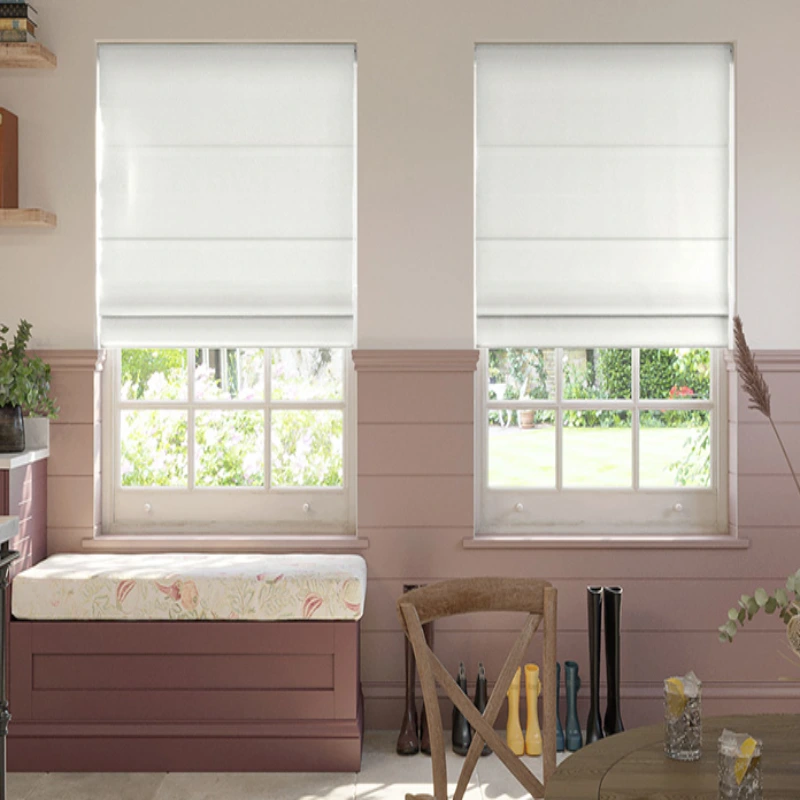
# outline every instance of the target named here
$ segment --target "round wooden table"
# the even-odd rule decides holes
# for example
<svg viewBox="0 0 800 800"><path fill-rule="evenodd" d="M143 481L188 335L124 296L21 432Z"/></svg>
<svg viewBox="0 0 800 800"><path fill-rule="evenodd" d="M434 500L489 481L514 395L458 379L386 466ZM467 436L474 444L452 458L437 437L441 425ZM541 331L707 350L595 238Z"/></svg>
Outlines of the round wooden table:
<svg viewBox="0 0 800 800"><path fill-rule="evenodd" d="M666 758L663 748L663 724L631 730L608 738L586 747L573 754L561 764L549 781L546 792L546 800L645 800L718 800L717 741L723 728L750 734L763 741L762 760L763 797L767 800L798 800L800 796L800 715L752 715L709 718L703 718L703 756L697 762L679 762Z"/></svg>

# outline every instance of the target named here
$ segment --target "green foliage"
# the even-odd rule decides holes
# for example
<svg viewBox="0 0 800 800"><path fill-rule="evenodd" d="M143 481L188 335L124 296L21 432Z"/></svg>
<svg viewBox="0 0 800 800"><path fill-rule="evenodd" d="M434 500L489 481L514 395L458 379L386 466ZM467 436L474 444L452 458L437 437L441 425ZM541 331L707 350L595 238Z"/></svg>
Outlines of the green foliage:
<svg viewBox="0 0 800 800"><path fill-rule="evenodd" d="M739 627L743 628L761 610L768 614L772 614L776 612L785 626L800 612L800 570L788 577L785 588L779 588L769 595L764 588L757 588L752 596L743 594L738 603L738 607L729 609L727 621L718 628L720 641L731 643Z"/></svg>
<svg viewBox="0 0 800 800"><path fill-rule="evenodd" d="M710 428L706 418L705 424L700 427L693 428L689 437L686 442L684 454L682 459L671 464L670 468L675 471L675 479L677 484L681 486L708 486L710 482L711 466Z"/></svg>
<svg viewBox="0 0 800 800"><path fill-rule="evenodd" d="M179 411L165 411L149 409L123 412L120 441L121 449L121 483L127 487L186 487L188 483L187 413Z"/></svg>
<svg viewBox="0 0 800 800"><path fill-rule="evenodd" d="M187 354L185 350L162 349L124 349L121 354L121 372L122 396L127 400L158 399L176 399L185 393L187 377ZM160 391L163 379L164 390ZM150 384L155 377L155 383Z"/></svg>
<svg viewBox="0 0 800 800"><path fill-rule="evenodd" d="M627 399L631 397L632 375L631 351L620 349L602 349L594 352L596 379L596 383L600 391L600 396L607 398L622 398Z"/></svg>
<svg viewBox="0 0 800 800"><path fill-rule="evenodd" d="M49 396L51 373L50 366L46 364L38 357L30 357L26 353L31 336L32 325L25 320L21 320L13 340L9 342L7 338L9 327L0 324L0 406L20 406L26 415L48 417L55 420L59 410Z"/></svg>
<svg viewBox="0 0 800 800"><path fill-rule="evenodd" d="M272 486L320 486L337 487L343 485L343 454L342 450L343 414L339 411L293 410L272 412Z"/></svg>
<svg viewBox="0 0 800 800"><path fill-rule="evenodd" d="M565 400L578 399L608 399L608 394L596 384L604 379L601 369L595 372L595 381L592 380L592 367L566 363L564 369L563 396ZM589 409L564 409L563 414L563 424L567 427L585 428L598 427L610 428L629 425L629 414L625 412Z"/></svg>
<svg viewBox="0 0 800 800"><path fill-rule="evenodd" d="M228 385L222 388L212 369L196 369L196 396L209 399L216 408L195 411L195 484L199 487L240 487L263 486L265 481L264 448L265 416L263 411L225 408L225 401L264 377L254 352L231 350L224 355L228 361ZM343 415L341 411L309 409L294 411L273 411L271 415L272 486L341 486L343 482ZM122 415L121 444L121 477L123 486L184 487L188 485L188 411L168 408L125 410ZM123 350L121 367L122 395L128 400L172 400L187 397L187 350ZM313 373L323 380L331 358L330 351L307 354ZM284 391L293 381L297 388L309 379L304 373L281 378Z"/></svg>
<svg viewBox="0 0 800 800"><path fill-rule="evenodd" d="M195 429L197 461L196 486L264 486L264 458L263 453L264 431L264 414L260 411L232 411L215 410L200 412L196 416Z"/></svg>

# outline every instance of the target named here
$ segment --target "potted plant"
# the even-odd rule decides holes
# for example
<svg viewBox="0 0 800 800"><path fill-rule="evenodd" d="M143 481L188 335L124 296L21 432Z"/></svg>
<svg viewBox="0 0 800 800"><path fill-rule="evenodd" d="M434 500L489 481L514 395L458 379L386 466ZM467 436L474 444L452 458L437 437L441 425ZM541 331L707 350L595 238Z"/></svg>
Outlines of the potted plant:
<svg viewBox="0 0 800 800"><path fill-rule="evenodd" d="M512 382L520 400L537 399L547 399L546 372L542 351L535 349L510 349L508 352L509 364ZM529 429L535 427L537 409L519 409L517 415L519 426L523 429Z"/></svg>
<svg viewBox="0 0 800 800"><path fill-rule="evenodd" d="M0 324L0 452L10 453L21 452L25 449L25 428L22 415L55 418L58 410L49 395L50 385L50 367L39 358L28 355L26 351L31 336L32 324L22 319L13 338L9 343L7 336L9 328Z"/></svg>

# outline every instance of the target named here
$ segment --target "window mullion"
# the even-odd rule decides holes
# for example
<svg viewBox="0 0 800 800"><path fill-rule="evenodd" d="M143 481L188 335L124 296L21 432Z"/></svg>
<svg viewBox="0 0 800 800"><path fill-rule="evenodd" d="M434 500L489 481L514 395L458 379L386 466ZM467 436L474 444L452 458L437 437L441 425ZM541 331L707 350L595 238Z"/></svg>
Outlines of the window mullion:
<svg viewBox="0 0 800 800"><path fill-rule="evenodd" d="M265 400L264 411L264 469L265 491L269 493L271 486L271 413L272 409L271 386L271 367L272 357L270 348L264 348L264 374L265 378L264 387L264 396Z"/></svg>
<svg viewBox="0 0 800 800"><path fill-rule="evenodd" d="M631 353L632 363L632 396L634 407L632 413L631 425L632 427L632 468L633 490L638 492L640 481L639 469L640 461L640 438L639 434L640 420L639 408L640 392L640 348L633 348Z"/></svg>
<svg viewBox="0 0 800 800"><path fill-rule="evenodd" d="M188 399L187 440L188 474L188 489L192 491L195 487L195 415L193 406L195 401L195 358L196 356L194 348L188 348L187 354L188 358L188 390L187 395Z"/></svg>
<svg viewBox="0 0 800 800"><path fill-rule="evenodd" d="M563 398L562 394L563 386L563 352L562 348L555 348L555 360L556 364L555 375L556 380L555 395L557 406L555 417L556 451L556 490L561 491L563 487Z"/></svg>

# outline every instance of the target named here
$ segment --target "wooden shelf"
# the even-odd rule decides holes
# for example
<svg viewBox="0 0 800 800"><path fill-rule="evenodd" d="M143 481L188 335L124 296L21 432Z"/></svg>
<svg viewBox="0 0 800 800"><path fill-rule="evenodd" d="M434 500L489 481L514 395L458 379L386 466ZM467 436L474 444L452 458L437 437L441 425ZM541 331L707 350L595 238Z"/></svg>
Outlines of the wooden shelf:
<svg viewBox="0 0 800 800"><path fill-rule="evenodd" d="M18 69L27 68L52 69L56 67L57 61L56 56L43 45L38 43L0 43L0 68L14 68Z"/></svg>
<svg viewBox="0 0 800 800"><path fill-rule="evenodd" d="M55 213L36 208L27 208L25 209L0 209L0 228L56 228L57 220Z"/></svg>

